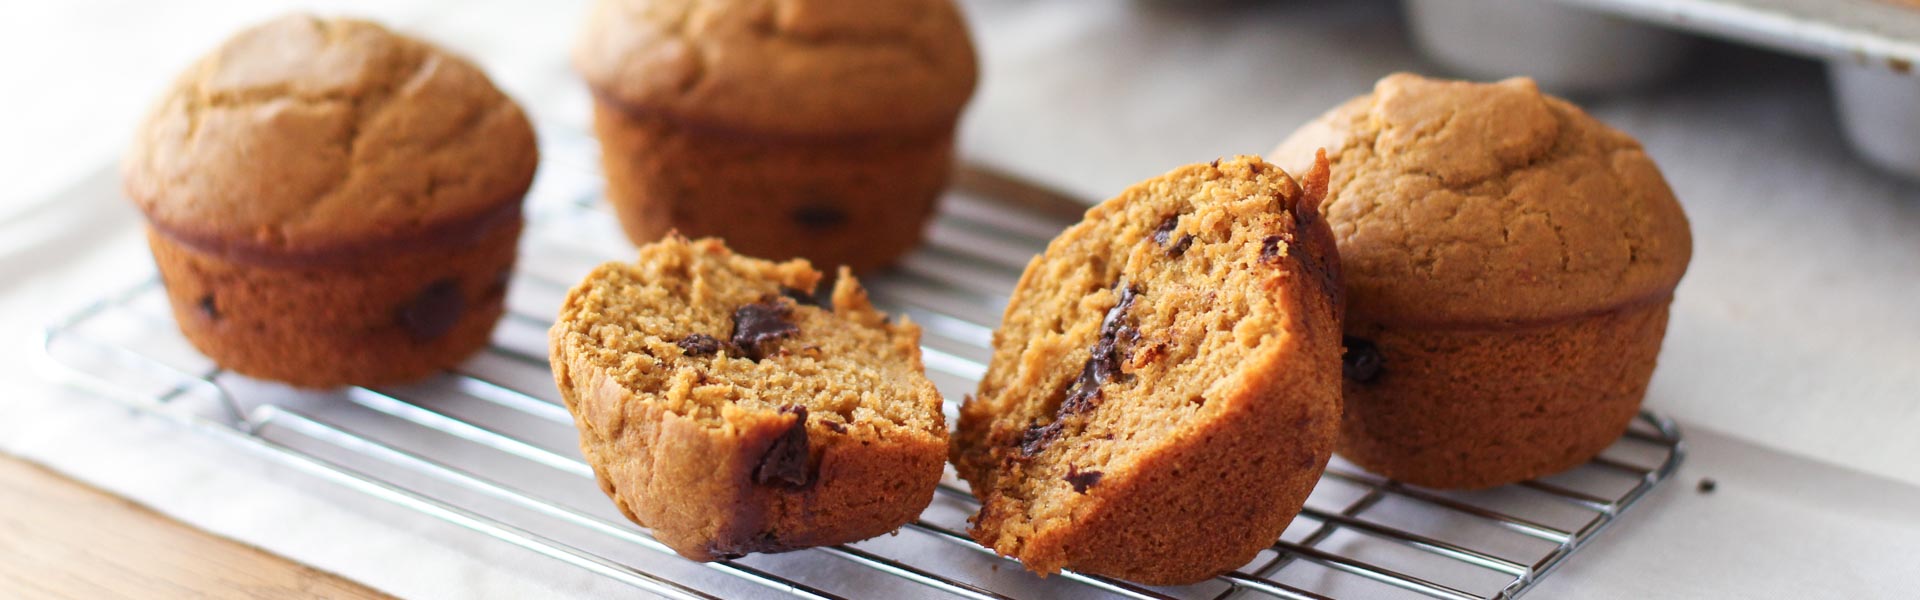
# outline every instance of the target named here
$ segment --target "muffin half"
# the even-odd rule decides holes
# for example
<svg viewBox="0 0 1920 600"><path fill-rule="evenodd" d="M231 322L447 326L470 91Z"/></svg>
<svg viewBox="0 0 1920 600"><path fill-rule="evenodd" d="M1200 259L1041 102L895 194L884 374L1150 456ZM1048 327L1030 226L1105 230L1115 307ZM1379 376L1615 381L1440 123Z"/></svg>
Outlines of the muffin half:
<svg viewBox="0 0 1920 600"><path fill-rule="evenodd" d="M924 374L918 344L919 328L904 319L894 323L872 307L860 285L843 269L827 306L815 303L812 291L822 276L804 261L776 263L734 255L718 240L689 241L672 235L642 248L638 262L604 264L571 291L551 332L551 361L557 384L581 432L581 446L603 489L629 519L652 529L656 538L690 559L708 560L856 541L891 531L912 520L927 506L942 472L948 438L939 394Z"/></svg>
<svg viewBox="0 0 1920 600"><path fill-rule="evenodd" d="M1189 166L1141 183L1090 210L1028 265L994 337L994 358L976 396L962 407L952 462L984 504L970 531L979 542L1043 574L1069 569L1158 585L1192 583L1238 567L1275 542L1312 490L1333 448L1339 413L1338 265L1330 233L1315 209L1326 182L1324 166L1314 172L1305 191L1289 175L1253 156Z"/></svg>

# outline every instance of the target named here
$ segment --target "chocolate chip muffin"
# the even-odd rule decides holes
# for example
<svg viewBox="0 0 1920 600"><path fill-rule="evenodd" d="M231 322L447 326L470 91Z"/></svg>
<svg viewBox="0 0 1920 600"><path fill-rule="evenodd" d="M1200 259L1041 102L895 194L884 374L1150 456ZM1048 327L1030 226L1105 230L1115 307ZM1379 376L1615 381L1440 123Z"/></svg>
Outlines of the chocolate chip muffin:
<svg viewBox="0 0 1920 600"><path fill-rule="evenodd" d="M1084 220L1058 236L1023 274L995 336L993 360L977 394L961 409L952 460L983 504L970 532L978 541L1044 575L1066 568L1157 585L1193 583L1243 565L1275 541L1300 508L1333 450L1339 415L1338 263L1330 232L1315 208L1325 190L1326 167L1313 171L1304 190L1285 172L1253 156L1182 168L1139 184L1088 211Z"/></svg>
<svg viewBox="0 0 1920 600"><path fill-rule="evenodd" d="M1435 488L1483 488L1549 475L1584 463L1619 437L1637 412L1659 353L1672 294L1690 260L1691 239L1685 214L1656 166L1636 141L1519 78L1488 84L1430 80L1403 73L1380 80L1372 93L1350 101L1294 133L1274 153L1282 165L1306 164L1323 147L1334 164L1328 211L1347 273L1345 410L1339 453L1360 466L1392 478Z"/></svg>
<svg viewBox="0 0 1920 600"><path fill-rule="evenodd" d="M889 532L914 519L928 504L942 472L948 437L938 392L924 374L918 344L919 328L903 318L895 323L872 307L859 283L843 268L826 306L816 303L813 291L821 276L804 260L776 263L734 255L718 239L691 241L672 235L642 248L637 264L604 264L571 291L551 332L551 362L557 383L581 433L581 446L603 489L625 515L687 558L702 561L856 541Z"/></svg>
<svg viewBox="0 0 1920 600"><path fill-rule="evenodd" d="M674 230L693 237L717 236L742 253L778 259L805 257L817 264L866 270L889 263L915 246L950 173L954 125L975 84L976 62L964 20L950 0L890 0L883 2L819 0L599 0L575 48L573 61L593 92L609 198L628 236L641 245Z"/></svg>
<svg viewBox="0 0 1920 600"><path fill-rule="evenodd" d="M309 387L385 383L418 378L456 363L485 343L499 314L521 224L520 205L538 161L533 131L522 111L473 64L436 47L364 21L294 15L242 31L188 69L143 122L123 167L125 190L147 217L150 244L178 324L188 340L217 363L238 373Z"/></svg>

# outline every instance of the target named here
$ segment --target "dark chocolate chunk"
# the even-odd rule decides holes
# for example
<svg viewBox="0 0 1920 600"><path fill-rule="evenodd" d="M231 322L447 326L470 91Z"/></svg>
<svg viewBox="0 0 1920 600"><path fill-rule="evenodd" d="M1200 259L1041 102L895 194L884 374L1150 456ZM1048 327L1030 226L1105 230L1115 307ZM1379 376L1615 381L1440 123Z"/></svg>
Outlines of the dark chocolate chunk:
<svg viewBox="0 0 1920 600"><path fill-rule="evenodd" d="M456 280L449 278L432 282L396 311L396 321L417 341L431 341L444 335L458 323L466 307L466 301Z"/></svg>
<svg viewBox="0 0 1920 600"><path fill-rule="evenodd" d="M1172 241L1171 234L1177 228L1179 215L1175 214L1167 217L1157 226L1153 233L1152 238L1157 245L1166 246Z"/></svg>
<svg viewBox="0 0 1920 600"><path fill-rule="evenodd" d="M730 342L740 349L747 358L758 361L766 356L764 345L797 334L800 329L790 321L791 307L778 301L776 297L769 296L760 302L744 305L736 309L733 315L734 327Z"/></svg>
<svg viewBox="0 0 1920 600"><path fill-rule="evenodd" d="M849 221L849 216L844 210L836 207L817 205L807 205L795 209L790 215L791 219L796 223L808 229L823 230L838 228Z"/></svg>
<svg viewBox="0 0 1920 600"><path fill-rule="evenodd" d="M1138 297L1139 291L1123 282L1115 286L1119 298L1115 305L1109 309L1102 321L1099 338L1090 350L1090 354L1057 411L1057 415L1083 414L1097 407L1103 399L1100 386L1125 376L1121 368L1132 345L1139 340L1139 332L1128 323L1127 313Z"/></svg>
<svg viewBox="0 0 1920 600"><path fill-rule="evenodd" d="M808 434L806 424L808 413L806 407L794 406L783 406L778 410L783 414L796 415L787 430L774 440L763 455L754 473L755 482L764 486L774 481L792 487L803 487L811 481L808 465L810 456Z"/></svg>
<svg viewBox="0 0 1920 600"><path fill-rule="evenodd" d="M1274 235L1263 238L1260 254L1260 260L1269 263L1277 262L1282 256L1283 250L1292 243L1291 235Z"/></svg>
<svg viewBox="0 0 1920 600"><path fill-rule="evenodd" d="M1354 336L1343 336L1343 345L1345 349L1343 355L1343 374L1347 379L1360 383L1369 383L1377 380L1384 370L1384 359L1377 347L1372 341Z"/></svg>
<svg viewBox="0 0 1920 600"><path fill-rule="evenodd" d="M202 316L211 321L219 321L221 317L221 313L216 303L215 297L210 293L201 297L197 303L197 307Z"/></svg>
<svg viewBox="0 0 1920 600"><path fill-rule="evenodd" d="M1171 233L1177 228L1179 215L1175 214L1164 219L1155 230L1152 237L1156 244L1166 247L1166 252L1169 256L1177 258L1183 255L1193 242L1195 238L1190 234L1181 235L1176 240Z"/></svg>
<svg viewBox="0 0 1920 600"><path fill-rule="evenodd" d="M1070 465L1067 474L1064 478L1077 493L1085 494L1088 489L1097 484L1103 476L1103 472L1096 470L1081 471L1075 466Z"/></svg>
<svg viewBox="0 0 1920 600"><path fill-rule="evenodd" d="M1701 478L1696 487L1697 492L1703 494L1710 494L1716 491L1717 487L1717 482L1711 478Z"/></svg>
<svg viewBox="0 0 1920 600"><path fill-rule="evenodd" d="M1181 257L1188 248L1190 248L1195 239L1193 235L1187 234L1181 236L1167 250L1168 255L1175 258Z"/></svg>
<svg viewBox="0 0 1920 600"><path fill-rule="evenodd" d="M720 350L722 342L710 335L695 333L687 336L675 344L680 347L686 356L704 356L714 354Z"/></svg>
<svg viewBox="0 0 1920 600"><path fill-rule="evenodd" d="M826 420L822 422L822 425L836 433L846 433L847 429L847 425L836 421Z"/></svg>
<svg viewBox="0 0 1920 600"><path fill-rule="evenodd" d="M785 286L781 286L780 291L781 295L794 301L799 304L803 305L819 307L824 305L820 299L811 294L799 289Z"/></svg>
<svg viewBox="0 0 1920 600"><path fill-rule="evenodd" d="M1037 424L1029 426L1022 434L1019 444L1019 454L1021 458L1030 458L1037 455L1044 450L1060 436L1063 425L1059 420L1043 426Z"/></svg>

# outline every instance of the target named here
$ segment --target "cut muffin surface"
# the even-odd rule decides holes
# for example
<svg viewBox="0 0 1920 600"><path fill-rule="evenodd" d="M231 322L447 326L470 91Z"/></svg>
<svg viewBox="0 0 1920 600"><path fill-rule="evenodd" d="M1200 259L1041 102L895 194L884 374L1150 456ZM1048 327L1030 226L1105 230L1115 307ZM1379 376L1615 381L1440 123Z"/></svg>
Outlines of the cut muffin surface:
<svg viewBox="0 0 1920 600"><path fill-rule="evenodd" d="M720 241L671 237L642 248L638 262L603 264L572 290L551 333L553 367L558 386L581 431L581 445L604 490L626 515L687 558L706 560L854 541L888 532L913 519L930 501L946 451L947 434L937 391L924 374L918 347L919 328L904 319L894 323L872 307L858 281L843 271L824 306L813 295L822 276L804 260L776 263L731 254Z"/></svg>
<svg viewBox="0 0 1920 600"><path fill-rule="evenodd" d="M1337 259L1330 231L1315 209L1327 181L1324 165L1314 171L1305 190L1283 171L1252 156L1182 168L1137 185L1087 212L1085 220L1062 233L1027 267L994 338L994 358L977 394L961 411L953 461L984 505L972 524L976 540L1045 574L1067 568L1154 584L1188 584L1240 566L1274 541L1303 503L1331 453L1339 416L1340 339Z"/></svg>

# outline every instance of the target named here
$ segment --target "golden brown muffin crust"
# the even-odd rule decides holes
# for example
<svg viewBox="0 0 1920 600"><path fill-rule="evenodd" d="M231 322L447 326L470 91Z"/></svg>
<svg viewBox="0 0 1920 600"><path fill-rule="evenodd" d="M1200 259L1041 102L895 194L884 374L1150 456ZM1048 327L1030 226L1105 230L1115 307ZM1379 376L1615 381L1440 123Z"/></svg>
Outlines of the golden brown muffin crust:
<svg viewBox="0 0 1920 600"><path fill-rule="evenodd" d="M529 185L538 159L532 128L520 109L468 61L370 22L292 14L240 32L180 76L143 123L124 166L126 190L158 230L205 251L287 255L320 253L489 226L509 219Z"/></svg>
<svg viewBox="0 0 1920 600"><path fill-rule="evenodd" d="M1242 565L1273 542L1299 509L1332 452L1339 414L1338 259L1326 224L1314 210L1324 188L1324 162L1303 188L1283 171L1253 156L1185 167L1137 185L1086 212L1085 220L1062 233L1025 270L994 338L994 357L977 393L960 410L952 462L983 504L970 533L983 544L1044 574L1066 568L1157 585L1192 583Z"/></svg>
<svg viewBox="0 0 1920 600"><path fill-rule="evenodd" d="M1359 321L1452 325L1552 321L1668 298L1690 260L1691 239L1684 213L1658 169L1637 142L1565 102L1541 94L1531 80L1517 78L1491 84L1432 80L1400 73L1379 81L1373 92L1343 104L1294 133L1273 152L1276 162L1289 168L1310 164L1315 149L1325 148L1334 164L1332 190L1326 212L1339 241L1348 289L1349 317Z"/></svg>
<svg viewBox="0 0 1920 600"><path fill-rule="evenodd" d="M976 62L964 19L949 0L603 0L597 2L573 53L574 64L602 100L636 112L665 113L709 127L806 136L935 131L950 126L971 93L976 79Z"/></svg>

